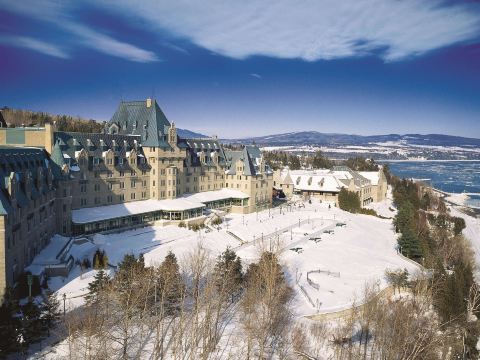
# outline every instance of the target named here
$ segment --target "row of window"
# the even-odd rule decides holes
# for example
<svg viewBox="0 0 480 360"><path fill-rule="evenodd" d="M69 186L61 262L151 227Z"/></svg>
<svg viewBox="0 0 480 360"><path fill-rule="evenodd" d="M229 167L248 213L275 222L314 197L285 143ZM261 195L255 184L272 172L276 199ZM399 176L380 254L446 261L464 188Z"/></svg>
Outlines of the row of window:
<svg viewBox="0 0 480 360"><path fill-rule="evenodd" d="M119 195L110 195L106 196L106 203L113 203L115 197L118 197L117 198L120 202L125 201L125 194L121 194ZM145 191L141 193L139 198L136 193L131 193L130 196L130 200L142 199L146 199L147 197L147 192ZM99 205L103 203L103 198L101 197L94 197L93 202L94 205ZM81 198L80 200L80 204L81 206L85 206L89 205L89 199L87 198Z"/></svg>

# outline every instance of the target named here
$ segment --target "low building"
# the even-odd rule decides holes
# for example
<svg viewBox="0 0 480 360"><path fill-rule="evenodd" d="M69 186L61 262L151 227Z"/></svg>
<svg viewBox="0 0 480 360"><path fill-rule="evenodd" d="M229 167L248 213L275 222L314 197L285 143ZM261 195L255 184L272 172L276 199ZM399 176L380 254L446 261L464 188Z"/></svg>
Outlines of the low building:
<svg viewBox="0 0 480 360"><path fill-rule="evenodd" d="M281 190L288 200L294 195L298 195L306 200L314 198L324 201L331 202L338 206L338 195L342 187L359 195L362 206L370 204L368 203L382 201L386 196L387 182L382 170L370 172L357 172L342 166L338 166L331 169L303 170L276 170L274 178L274 186L277 190Z"/></svg>

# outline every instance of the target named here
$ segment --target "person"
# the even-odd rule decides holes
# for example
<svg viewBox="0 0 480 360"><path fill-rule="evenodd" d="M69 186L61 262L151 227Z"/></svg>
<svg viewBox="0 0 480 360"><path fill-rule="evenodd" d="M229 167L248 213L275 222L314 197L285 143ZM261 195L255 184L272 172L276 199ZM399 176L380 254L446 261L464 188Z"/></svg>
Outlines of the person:
<svg viewBox="0 0 480 360"><path fill-rule="evenodd" d="M331 204L329 204L328 208L331 209Z"/></svg>

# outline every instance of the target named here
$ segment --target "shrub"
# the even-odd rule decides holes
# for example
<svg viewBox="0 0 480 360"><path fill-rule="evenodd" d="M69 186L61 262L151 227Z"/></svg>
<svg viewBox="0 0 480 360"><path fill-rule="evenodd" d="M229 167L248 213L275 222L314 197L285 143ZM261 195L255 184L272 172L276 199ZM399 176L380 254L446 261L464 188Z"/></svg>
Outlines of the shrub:
<svg viewBox="0 0 480 360"><path fill-rule="evenodd" d="M360 208L358 212L358 213L368 215L374 216L382 218L386 218L385 217L379 216L376 212L375 210L366 208Z"/></svg>
<svg viewBox="0 0 480 360"><path fill-rule="evenodd" d="M186 224L183 220L178 223L178 227L183 228L187 227L186 226Z"/></svg>
<svg viewBox="0 0 480 360"><path fill-rule="evenodd" d="M195 231L199 231L200 229L200 225L195 223L196 224L192 224L191 226L191 230Z"/></svg>
<svg viewBox="0 0 480 360"><path fill-rule="evenodd" d="M359 195L355 192L352 192L342 188L339 194L338 199L338 204L341 210L348 211L348 212L355 213L359 212L361 208Z"/></svg>
<svg viewBox="0 0 480 360"><path fill-rule="evenodd" d="M223 223L223 222L222 218L218 217L214 218L212 221L212 225L219 225Z"/></svg>

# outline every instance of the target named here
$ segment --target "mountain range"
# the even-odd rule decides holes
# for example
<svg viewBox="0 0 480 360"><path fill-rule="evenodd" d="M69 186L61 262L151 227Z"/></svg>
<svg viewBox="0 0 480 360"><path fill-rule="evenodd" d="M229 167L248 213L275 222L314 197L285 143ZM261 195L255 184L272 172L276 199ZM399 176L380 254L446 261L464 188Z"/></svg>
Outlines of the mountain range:
<svg viewBox="0 0 480 360"><path fill-rule="evenodd" d="M348 145L352 146L359 145L364 145L383 143L394 143L417 146L446 146L450 147L454 146L463 147L480 147L480 139L438 134L409 134L401 135L397 134L377 135L366 136L334 133L323 133L315 131L303 131L301 132L294 132L264 136L235 139L225 139L221 142L228 143L232 143L249 144L254 143L260 146L297 146L301 145L322 146L343 146Z"/></svg>

